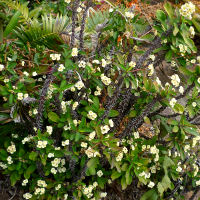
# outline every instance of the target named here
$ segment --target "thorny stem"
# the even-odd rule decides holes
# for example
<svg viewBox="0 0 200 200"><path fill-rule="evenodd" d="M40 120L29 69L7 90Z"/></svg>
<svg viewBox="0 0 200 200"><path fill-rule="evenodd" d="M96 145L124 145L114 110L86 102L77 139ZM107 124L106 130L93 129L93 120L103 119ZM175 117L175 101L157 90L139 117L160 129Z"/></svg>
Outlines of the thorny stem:
<svg viewBox="0 0 200 200"><path fill-rule="evenodd" d="M108 115L112 108L115 106L119 96L120 96L120 94L123 84L123 77L121 77L118 82L118 84L115 91L113 95L105 107L106 107L106 109L104 113L100 118L99 120L104 120Z"/></svg>
<svg viewBox="0 0 200 200"><path fill-rule="evenodd" d="M75 39L75 33L76 23L77 11L78 5L79 7L80 0L75 0L72 7L72 29L71 38L70 45L72 49L74 47Z"/></svg>
<svg viewBox="0 0 200 200"><path fill-rule="evenodd" d="M81 28L79 38L80 46L80 50L83 50L84 46L83 36L85 28L85 24L88 10L90 8L91 4L91 0L88 0L87 5L85 9L82 18L83 16L81 23Z"/></svg>
<svg viewBox="0 0 200 200"><path fill-rule="evenodd" d="M148 116L150 112L154 106L161 98L162 97L157 97L153 99L153 101L148 104L144 110L138 117L134 118L129 121L127 126L123 133L119 135L120 137L121 138L126 136L130 136L134 127L136 130L138 127L142 125L143 121L145 116Z"/></svg>
<svg viewBox="0 0 200 200"><path fill-rule="evenodd" d="M36 124L35 122L36 128L41 130L42 128L42 118L44 109L44 105L45 103L48 90L49 87L54 78L53 73L57 70L58 66L59 65L55 65L55 66L48 76L45 81L42 89L40 95L39 103L38 108L38 113L36 117Z"/></svg>
<svg viewBox="0 0 200 200"><path fill-rule="evenodd" d="M148 59L149 55L151 55L155 49L159 48L162 44L161 41L162 41L160 37L157 37L153 42L149 49L142 55L136 63L136 65L135 69L140 69L142 66L145 60ZM172 30L172 28L170 28L170 29L163 33L161 37L163 36L167 37L170 34Z"/></svg>

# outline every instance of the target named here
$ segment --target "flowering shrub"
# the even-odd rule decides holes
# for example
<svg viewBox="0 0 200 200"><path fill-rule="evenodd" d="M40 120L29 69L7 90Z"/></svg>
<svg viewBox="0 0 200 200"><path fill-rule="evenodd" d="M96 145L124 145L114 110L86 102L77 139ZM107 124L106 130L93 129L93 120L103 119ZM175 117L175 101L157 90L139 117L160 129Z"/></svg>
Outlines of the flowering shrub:
<svg viewBox="0 0 200 200"><path fill-rule="evenodd" d="M159 10L152 30L139 36L146 27L146 22L131 10L114 7L109 11L100 12L92 10L92 1L84 2L76 0L62 2L71 7L64 17L42 16L40 24L35 18L28 27L26 22L15 29L15 37L20 40L1 44L0 65L1 77L0 93L2 102L1 124L1 134L3 138L0 143L0 166L4 174L10 174L11 185L20 184L24 199L102 199L109 195L106 188L114 183L119 183L123 191L131 184L145 192L140 199L161 199L181 196L188 189L198 188L200 184L199 161L199 150L200 132L199 126L200 58L193 39L195 35L195 29L192 25L192 15L195 11L195 6L190 3L185 4L177 11L169 3L165 4L165 12ZM168 77L168 82L159 79L157 69L163 61L167 62L167 67L173 70L173 74ZM65 42L58 33L69 36L70 40ZM145 43L150 44L144 49ZM5 114L8 109L10 114Z"/></svg>

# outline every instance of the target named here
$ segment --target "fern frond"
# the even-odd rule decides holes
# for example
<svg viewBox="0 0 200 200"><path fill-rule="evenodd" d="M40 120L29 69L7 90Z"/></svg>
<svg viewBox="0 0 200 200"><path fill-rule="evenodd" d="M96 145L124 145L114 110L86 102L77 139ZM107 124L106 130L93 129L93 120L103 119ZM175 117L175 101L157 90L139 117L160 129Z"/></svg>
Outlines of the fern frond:
<svg viewBox="0 0 200 200"><path fill-rule="evenodd" d="M45 16L42 16L42 23L41 23L36 19L30 20L30 25L31 26L27 27L22 26L16 29L15 32L19 39L26 45L28 41L32 46L41 45L43 45L50 49L59 49L58 45L63 44L64 42L60 36L60 35L65 29L69 20L66 16L60 16L58 15L54 20L51 14L48 18L47 15L43 15Z"/></svg>

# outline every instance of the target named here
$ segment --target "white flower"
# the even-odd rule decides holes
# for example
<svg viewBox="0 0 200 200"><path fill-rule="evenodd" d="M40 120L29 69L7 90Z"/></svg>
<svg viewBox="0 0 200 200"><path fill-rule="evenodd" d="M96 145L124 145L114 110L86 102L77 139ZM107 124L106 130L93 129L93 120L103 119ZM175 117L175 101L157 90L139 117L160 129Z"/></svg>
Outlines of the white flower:
<svg viewBox="0 0 200 200"><path fill-rule="evenodd" d="M29 73L25 71L22 73L26 76L29 76Z"/></svg>
<svg viewBox="0 0 200 200"><path fill-rule="evenodd" d="M87 148L87 143L83 142L81 142L81 147L86 148Z"/></svg>
<svg viewBox="0 0 200 200"><path fill-rule="evenodd" d="M0 64L0 70L1 72L4 68L4 65Z"/></svg>
<svg viewBox="0 0 200 200"><path fill-rule="evenodd" d="M82 81L78 81L75 85L75 87L79 90L80 90L84 87L84 83Z"/></svg>
<svg viewBox="0 0 200 200"><path fill-rule="evenodd" d="M95 138L96 134L96 132L94 131L90 133L89 136L89 141L90 141Z"/></svg>
<svg viewBox="0 0 200 200"><path fill-rule="evenodd" d="M110 86L111 81L112 80L103 74L101 74L101 79L104 84L108 86L109 84Z"/></svg>
<svg viewBox="0 0 200 200"><path fill-rule="evenodd" d="M57 172L58 171L54 168L51 168L51 172L52 174L56 174Z"/></svg>
<svg viewBox="0 0 200 200"><path fill-rule="evenodd" d="M77 10L78 14L79 13L83 10L82 9L80 6Z"/></svg>
<svg viewBox="0 0 200 200"><path fill-rule="evenodd" d="M150 148L150 153L154 154L158 154L159 153L159 149L157 149L157 148L154 144L154 146Z"/></svg>
<svg viewBox="0 0 200 200"><path fill-rule="evenodd" d="M150 64L148 67L148 68L150 71L148 74L148 76L152 76L154 72L154 69L153 64Z"/></svg>
<svg viewBox="0 0 200 200"><path fill-rule="evenodd" d="M72 110L75 110L77 108L78 104L78 102L74 102L73 107L72 105Z"/></svg>
<svg viewBox="0 0 200 200"><path fill-rule="evenodd" d="M38 114L38 113L37 109L34 109L33 112L34 115Z"/></svg>
<svg viewBox="0 0 200 200"><path fill-rule="evenodd" d="M100 61L98 60L93 60L92 63L95 64L100 64Z"/></svg>
<svg viewBox="0 0 200 200"><path fill-rule="evenodd" d="M28 179L25 179L24 181L23 179L22 186L26 186L28 182Z"/></svg>
<svg viewBox="0 0 200 200"><path fill-rule="evenodd" d="M51 161L51 165L54 167L58 167L59 163L60 165L61 159L59 158L55 158L53 159L55 160Z"/></svg>
<svg viewBox="0 0 200 200"><path fill-rule="evenodd" d="M25 94L24 95L24 99L28 98L29 95L27 93Z"/></svg>
<svg viewBox="0 0 200 200"><path fill-rule="evenodd" d="M98 172L97 170L97 175L100 177L104 176L103 175L103 173L100 169Z"/></svg>
<svg viewBox="0 0 200 200"><path fill-rule="evenodd" d="M50 58L51 56L52 60L56 60L59 61L61 56L61 54L50 54Z"/></svg>
<svg viewBox="0 0 200 200"><path fill-rule="evenodd" d="M65 68L63 64L60 64L58 70L60 72L62 72Z"/></svg>
<svg viewBox="0 0 200 200"><path fill-rule="evenodd" d="M37 72L35 70L32 74L33 78L35 76L37 76Z"/></svg>
<svg viewBox="0 0 200 200"><path fill-rule="evenodd" d="M100 195L101 198L105 198L107 196L107 192L101 192Z"/></svg>
<svg viewBox="0 0 200 200"><path fill-rule="evenodd" d="M180 10L179 11L181 15L191 20L192 19L192 15L195 11L195 5L191 2L187 2L189 3L184 3L186 4L182 5Z"/></svg>
<svg viewBox="0 0 200 200"><path fill-rule="evenodd" d="M49 153L48 156L48 158L53 158L54 157L54 153Z"/></svg>
<svg viewBox="0 0 200 200"><path fill-rule="evenodd" d="M196 62L196 59L192 59L190 62L193 64L197 63Z"/></svg>
<svg viewBox="0 0 200 200"><path fill-rule="evenodd" d="M87 115L88 118L92 120L95 120L97 118L97 114L92 111L89 111Z"/></svg>
<svg viewBox="0 0 200 200"><path fill-rule="evenodd" d="M17 96L18 101L19 100L23 100L23 93L18 93Z"/></svg>
<svg viewBox="0 0 200 200"><path fill-rule="evenodd" d="M137 139L141 136L139 136L139 132L137 131L138 132L134 132L133 134L135 138L136 139Z"/></svg>
<svg viewBox="0 0 200 200"><path fill-rule="evenodd" d="M180 83L180 79L178 75L176 74L175 74L170 77L171 79L171 83L176 87L178 87Z"/></svg>
<svg viewBox="0 0 200 200"><path fill-rule="evenodd" d="M136 66L136 62L132 61L129 63L129 65L132 69L133 68Z"/></svg>
<svg viewBox="0 0 200 200"><path fill-rule="evenodd" d="M110 127L114 127L114 123L112 119L109 120L109 125Z"/></svg>
<svg viewBox="0 0 200 200"><path fill-rule="evenodd" d="M101 130L102 134L108 133L108 132L110 129L108 125L104 125L106 126L101 126Z"/></svg>
<svg viewBox="0 0 200 200"><path fill-rule="evenodd" d="M61 188L61 184L58 184L56 188L55 186L55 190L57 190L57 191Z"/></svg>
<svg viewBox="0 0 200 200"><path fill-rule="evenodd" d="M46 126L47 132L50 136L51 135L53 131L53 130L52 126Z"/></svg>
<svg viewBox="0 0 200 200"><path fill-rule="evenodd" d="M128 151L129 150L125 147L123 147L122 151L126 154Z"/></svg>
<svg viewBox="0 0 200 200"><path fill-rule="evenodd" d="M72 0L64 0L66 1L64 2L69 4L71 1Z"/></svg>
<svg viewBox="0 0 200 200"><path fill-rule="evenodd" d="M62 141L62 146L66 146L69 145L69 140L64 140L66 141Z"/></svg>
<svg viewBox="0 0 200 200"><path fill-rule="evenodd" d="M182 170L182 169L179 165L176 170L177 172L181 172Z"/></svg>
<svg viewBox="0 0 200 200"><path fill-rule="evenodd" d="M150 55L149 57L153 62L155 59L155 55Z"/></svg>
<svg viewBox="0 0 200 200"><path fill-rule="evenodd" d="M107 63L105 59L102 59L102 67L104 67L108 64Z"/></svg>
<svg viewBox="0 0 200 200"><path fill-rule="evenodd" d="M86 64L86 62L84 61L80 61L78 66L81 68L85 68Z"/></svg>
<svg viewBox="0 0 200 200"><path fill-rule="evenodd" d="M120 152L116 158L116 161L119 162L122 160L123 156L123 152Z"/></svg>
<svg viewBox="0 0 200 200"><path fill-rule="evenodd" d="M23 194L23 198L27 199L31 199L32 198L32 194L28 193L24 193L26 194Z"/></svg>
<svg viewBox="0 0 200 200"><path fill-rule="evenodd" d="M64 200L67 200L68 198L68 194L65 194L64 196Z"/></svg>
<svg viewBox="0 0 200 200"><path fill-rule="evenodd" d="M125 12L125 15L126 17L131 19L134 18L134 13L132 12Z"/></svg>
<svg viewBox="0 0 200 200"><path fill-rule="evenodd" d="M72 55L71 53L72 57L76 57L78 54L78 49L77 48L73 48L72 51Z"/></svg>
<svg viewBox="0 0 200 200"><path fill-rule="evenodd" d="M14 143L13 142L11 146L8 146L7 151L8 152L11 154L14 154L12 153L16 152L16 148Z"/></svg>
<svg viewBox="0 0 200 200"><path fill-rule="evenodd" d="M47 185L45 181L43 180L38 180L37 183L38 186L41 187L47 187Z"/></svg>
<svg viewBox="0 0 200 200"><path fill-rule="evenodd" d="M9 81L9 79L5 78L4 81L4 83L8 83Z"/></svg>
<svg viewBox="0 0 200 200"><path fill-rule="evenodd" d="M196 186L200 186L200 180L199 180L197 181L196 182Z"/></svg>
<svg viewBox="0 0 200 200"><path fill-rule="evenodd" d="M194 38L195 32L194 27L192 26L190 26L189 30L192 38L193 36Z"/></svg>
<svg viewBox="0 0 200 200"><path fill-rule="evenodd" d="M109 11L110 13L113 12L113 8L110 8Z"/></svg>
<svg viewBox="0 0 200 200"><path fill-rule="evenodd" d="M46 147L48 143L47 141L43 141L39 140L37 143L37 147L40 148L46 148Z"/></svg>
<svg viewBox="0 0 200 200"><path fill-rule="evenodd" d="M184 93L184 89L181 85L179 88L179 91L182 95Z"/></svg>
<svg viewBox="0 0 200 200"><path fill-rule="evenodd" d="M151 181L150 181L148 185L149 188L153 188L155 185L155 183Z"/></svg>
<svg viewBox="0 0 200 200"><path fill-rule="evenodd" d="M12 164L13 163L12 158L13 157L9 156L7 158L8 164Z"/></svg>
<svg viewBox="0 0 200 200"><path fill-rule="evenodd" d="M196 107L197 105L196 101L195 103L194 101L192 104L193 107Z"/></svg>
<svg viewBox="0 0 200 200"><path fill-rule="evenodd" d="M173 98L169 101L171 102L169 103L172 108L174 107L177 101L175 98Z"/></svg>

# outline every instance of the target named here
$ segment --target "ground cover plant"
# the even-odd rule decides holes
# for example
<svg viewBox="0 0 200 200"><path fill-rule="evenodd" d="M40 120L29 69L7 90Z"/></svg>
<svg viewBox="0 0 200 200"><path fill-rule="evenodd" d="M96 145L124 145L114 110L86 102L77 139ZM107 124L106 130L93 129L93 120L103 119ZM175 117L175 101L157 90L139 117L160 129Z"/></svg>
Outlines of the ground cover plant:
<svg viewBox="0 0 200 200"><path fill-rule="evenodd" d="M138 12L134 4L130 4L126 1L117 6L111 1L104 1L110 9L100 10L101 1L62 0L58 1L22 1L0 0L1 11L0 32L0 99L1 103L0 112L0 132L1 136L0 145L0 165L2 174L9 175L11 184L23 192L20 198L29 199L66 199L122 199L123 190L128 192L126 199L156 200L161 199L184 199L184 194L190 190L194 190L192 200L200 188L199 156L200 126L200 58L198 41L200 30L198 14L198 8L191 2L184 3L176 7L166 2L162 10L157 10L155 19L150 22Z"/></svg>

